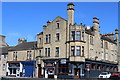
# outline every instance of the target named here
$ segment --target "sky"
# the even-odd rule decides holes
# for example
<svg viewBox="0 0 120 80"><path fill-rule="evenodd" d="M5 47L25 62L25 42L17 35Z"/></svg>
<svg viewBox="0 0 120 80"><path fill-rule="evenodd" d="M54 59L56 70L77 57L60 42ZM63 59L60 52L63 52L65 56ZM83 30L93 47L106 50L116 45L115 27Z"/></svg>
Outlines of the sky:
<svg viewBox="0 0 120 80"><path fill-rule="evenodd" d="M2 35L6 36L6 41L10 46L14 46L18 44L18 38L24 38L28 40L26 41L32 41L36 40L36 35L43 30L43 25L46 25L46 23L49 19L50 21L54 20L57 16L60 16L64 18L65 19L67 19L67 6L68 2L3 2L2 5ZM100 22L100 31L102 34L115 32L114 31L117 27L118 29L118 3L116 2L73 2L75 5L75 22L78 24L82 23L86 25L87 26L92 26L93 24L93 17L95 17L99 18Z"/></svg>

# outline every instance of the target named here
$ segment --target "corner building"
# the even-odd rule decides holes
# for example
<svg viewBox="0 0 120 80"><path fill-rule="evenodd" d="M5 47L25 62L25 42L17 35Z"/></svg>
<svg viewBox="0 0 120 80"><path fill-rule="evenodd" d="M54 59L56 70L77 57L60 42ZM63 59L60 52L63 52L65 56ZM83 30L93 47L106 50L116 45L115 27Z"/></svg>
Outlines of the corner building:
<svg viewBox="0 0 120 80"><path fill-rule="evenodd" d="M68 20L65 19L59 16L57 17L52 21L47 21L47 25L44 25L43 28L43 34L39 34L43 36L39 38L38 39L38 43L42 42L40 45L42 44L43 48L41 49L42 53L41 55L37 57L38 62L37 64L42 66L38 66L41 67L39 71L38 72L40 75L37 76L42 76L43 74L43 77L48 78L54 77L54 75L57 75L58 78L89 78L98 77L98 76L100 73L105 71L110 72L116 72L118 69L117 65L118 65L117 57L118 49L118 30L116 29L114 33L104 34L100 34L100 28L99 19L95 17L93 19L93 26L89 27L87 27L81 23L81 24L78 25L74 23L74 4L72 3L70 3L66 6L68 6L67 11L68 15Z"/></svg>

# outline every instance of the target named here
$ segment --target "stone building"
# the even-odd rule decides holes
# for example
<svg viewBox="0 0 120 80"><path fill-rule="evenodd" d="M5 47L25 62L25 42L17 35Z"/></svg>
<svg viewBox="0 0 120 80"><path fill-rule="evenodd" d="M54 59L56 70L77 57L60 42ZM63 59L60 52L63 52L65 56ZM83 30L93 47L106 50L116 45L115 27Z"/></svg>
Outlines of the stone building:
<svg viewBox="0 0 120 80"><path fill-rule="evenodd" d="M5 41L5 36L1 35L0 36L0 77L5 76L6 76L6 64L8 51L9 46L8 45Z"/></svg>
<svg viewBox="0 0 120 80"><path fill-rule="evenodd" d="M27 42L27 40L25 39L18 39L18 45L15 46L9 49L8 52L7 69L6 67L7 71L7 76L18 77L34 77L36 74L36 63L35 59L36 61L36 56L38 56L36 52L37 42L35 41L31 42Z"/></svg>
<svg viewBox="0 0 120 80"><path fill-rule="evenodd" d="M74 21L74 4L72 3L70 3L66 6L68 6L67 10L68 16L67 14L68 18L67 20L59 16L57 17L52 21L47 21L47 25L44 25L43 28L43 33L39 35L38 36L38 45L41 45L42 47L38 53L40 53L40 54L37 58L37 64L39 64L39 68L40 68L38 72L40 74L39 77L42 76L46 78L54 77L56 74L58 78L83 78L94 77L98 77L99 74L104 71L111 72L116 72L118 69L117 65L118 65L117 57L118 49L118 39L119 39L118 35L118 31L116 28L115 32L107 34L101 34L100 31L100 26L99 19L95 17L93 19L93 26L87 27L85 25L81 24L77 25ZM42 51L42 55L41 53Z"/></svg>

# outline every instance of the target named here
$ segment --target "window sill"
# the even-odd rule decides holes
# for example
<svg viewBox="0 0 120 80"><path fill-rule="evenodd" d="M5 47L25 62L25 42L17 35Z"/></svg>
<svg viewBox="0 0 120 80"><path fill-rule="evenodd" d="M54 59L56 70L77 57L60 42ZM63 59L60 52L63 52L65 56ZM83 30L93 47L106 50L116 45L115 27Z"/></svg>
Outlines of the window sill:
<svg viewBox="0 0 120 80"><path fill-rule="evenodd" d="M60 42L60 40L56 40L55 42Z"/></svg>
<svg viewBox="0 0 120 80"><path fill-rule="evenodd" d="M81 40L69 40L71 41L66 41L66 43L75 42L80 42L87 43L85 41Z"/></svg>
<svg viewBox="0 0 120 80"><path fill-rule="evenodd" d="M56 56L54 57L58 57L60 56Z"/></svg>
<svg viewBox="0 0 120 80"><path fill-rule="evenodd" d="M84 56L77 55L73 56L71 55L70 57L86 57Z"/></svg>
<svg viewBox="0 0 120 80"><path fill-rule="evenodd" d="M89 43L91 44L89 45L95 45L93 44Z"/></svg>
<svg viewBox="0 0 120 80"><path fill-rule="evenodd" d="M51 42L47 43L44 44L50 44Z"/></svg>

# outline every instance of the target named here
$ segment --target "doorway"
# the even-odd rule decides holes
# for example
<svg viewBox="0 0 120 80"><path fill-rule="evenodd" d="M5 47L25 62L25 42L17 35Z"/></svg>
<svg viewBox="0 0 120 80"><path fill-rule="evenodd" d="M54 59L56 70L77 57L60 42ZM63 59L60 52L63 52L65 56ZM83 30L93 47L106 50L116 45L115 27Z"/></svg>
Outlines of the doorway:
<svg viewBox="0 0 120 80"><path fill-rule="evenodd" d="M76 78L80 78L80 68L74 68L74 77Z"/></svg>
<svg viewBox="0 0 120 80"><path fill-rule="evenodd" d="M38 76L40 79L41 75L41 64L38 64Z"/></svg>

